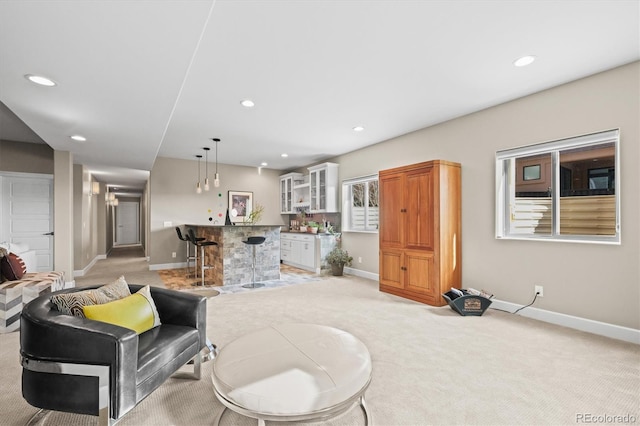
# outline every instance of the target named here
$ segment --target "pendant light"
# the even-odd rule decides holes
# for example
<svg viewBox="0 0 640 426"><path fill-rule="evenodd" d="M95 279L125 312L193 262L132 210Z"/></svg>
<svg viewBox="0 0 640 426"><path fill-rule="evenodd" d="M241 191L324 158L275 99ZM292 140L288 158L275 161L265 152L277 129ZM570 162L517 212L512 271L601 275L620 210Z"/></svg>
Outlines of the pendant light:
<svg viewBox="0 0 640 426"><path fill-rule="evenodd" d="M215 163L216 165L214 179L214 187L217 187L216 188L220 186L220 181L218 171L218 144L221 140L218 138L214 138L212 139L215 143Z"/></svg>
<svg viewBox="0 0 640 426"><path fill-rule="evenodd" d="M203 191L202 190L200 183L200 167L202 155L196 155L196 158L198 158L198 179L196 187L196 193L199 194Z"/></svg>
<svg viewBox="0 0 640 426"><path fill-rule="evenodd" d="M210 187L209 185L208 172L208 152L210 149L209 147L205 147L203 148L205 151L205 165L206 169L204 185L204 189L205 191L209 191Z"/></svg>

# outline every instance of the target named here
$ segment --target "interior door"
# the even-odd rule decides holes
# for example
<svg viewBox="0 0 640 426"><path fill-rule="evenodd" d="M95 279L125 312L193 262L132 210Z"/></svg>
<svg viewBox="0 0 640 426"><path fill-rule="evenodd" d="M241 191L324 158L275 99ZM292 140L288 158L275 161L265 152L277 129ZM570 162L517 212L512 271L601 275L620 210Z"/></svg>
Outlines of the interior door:
<svg viewBox="0 0 640 426"><path fill-rule="evenodd" d="M36 257L36 270L29 272L53 271L53 176L42 174L8 174L0 177L2 181L2 205L0 241L27 244L30 250L34 250Z"/></svg>
<svg viewBox="0 0 640 426"><path fill-rule="evenodd" d="M116 240L114 245L125 245L138 244L140 243L139 232L139 202L135 201L120 201L116 209Z"/></svg>

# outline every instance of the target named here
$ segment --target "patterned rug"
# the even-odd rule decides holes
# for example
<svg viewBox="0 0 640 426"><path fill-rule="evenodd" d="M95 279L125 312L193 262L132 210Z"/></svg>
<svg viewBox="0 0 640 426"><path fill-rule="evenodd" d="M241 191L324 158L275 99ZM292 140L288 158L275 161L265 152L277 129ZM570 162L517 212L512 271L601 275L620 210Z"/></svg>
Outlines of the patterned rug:
<svg viewBox="0 0 640 426"><path fill-rule="evenodd" d="M160 277L167 288L177 290L193 292L206 297L213 297L219 294L238 293L282 287L296 284L312 282L328 278L329 276L324 273L318 274L287 265L281 264L280 269L281 279L259 282L265 286L253 289L242 287L242 284L222 286L210 285L202 286L200 279L196 279L192 277L187 277L187 268L160 270L157 271Z"/></svg>

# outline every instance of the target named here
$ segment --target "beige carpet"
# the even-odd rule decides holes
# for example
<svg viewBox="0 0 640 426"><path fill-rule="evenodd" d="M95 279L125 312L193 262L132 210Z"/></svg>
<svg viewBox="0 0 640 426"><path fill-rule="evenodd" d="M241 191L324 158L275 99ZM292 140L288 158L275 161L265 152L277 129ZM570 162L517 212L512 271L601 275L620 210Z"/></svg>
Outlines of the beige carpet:
<svg viewBox="0 0 640 426"><path fill-rule="evenodd" d="M149 265L143 251L142 246L113 247L106 259L99 260L93 266L84 276L75 277L76 287L84 287L92 285L105 284L116 279L123 274L128 283L165 287L162 280L156 271L149 271Z"/></svg>
<svg viewBox="0 0 640 426"><path fill-rule="evenodd" d="M448 307L434 308L379 292L375 281L346 276L280 288L237 294L224 294L208 299L208 337L221 348L238 336L274 323L301 322L324 324L344 329L359 337L369 348L373 362L373 378L366 397L375 425L565 425L576 424L580 415L634 416L636 423L640 421L640 346L556 326L489 309L483 317L461 317ZM199 381L172 378L125 416L119 425L209 425L222 407L215 399L210 379L212 362L203 364L203 379ZM35 411L20 396L20 368L18 364L19 332L0 336L0 424L23 425ZM54 413L47 424L64 425L97 424L92 417ZM324 425L363 425L363 414L357 408ZM256 421L228 412L222 418L221 425L255 425Z"/></svg>

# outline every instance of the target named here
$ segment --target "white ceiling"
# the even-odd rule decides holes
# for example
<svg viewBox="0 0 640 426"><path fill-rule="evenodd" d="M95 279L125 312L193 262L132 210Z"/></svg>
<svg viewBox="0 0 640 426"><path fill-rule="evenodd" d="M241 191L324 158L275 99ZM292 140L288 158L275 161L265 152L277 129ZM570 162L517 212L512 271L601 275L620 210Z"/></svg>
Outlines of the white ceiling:
<svg viewBox="0 0 640 426"><path fill-rule="evenodd" d="M0 108L0 139L38 142L39 138L55 149L73 152L75 163L85 164L101 182L120 185L142 186L157 156L192 159L215 137L221 138L218 153L220 163L254 166L266 161L269 169L290 170L640 59L640 1L594 1L429 1L247 1L40 1L4 0L0 2L0 100L10 111ZM51 88L37 86L24 79L24 74L42 74L59 83ZM538 58L531 66L515 68L512 61L528 54ZM32 140L10 124L22 120L35 133ZM239 105L242 99L252 99L256 105L252 110ZM89 139L79 144L68 137L76 133ZM366 130L356 133L351 128L361 125Z"/></svg>

